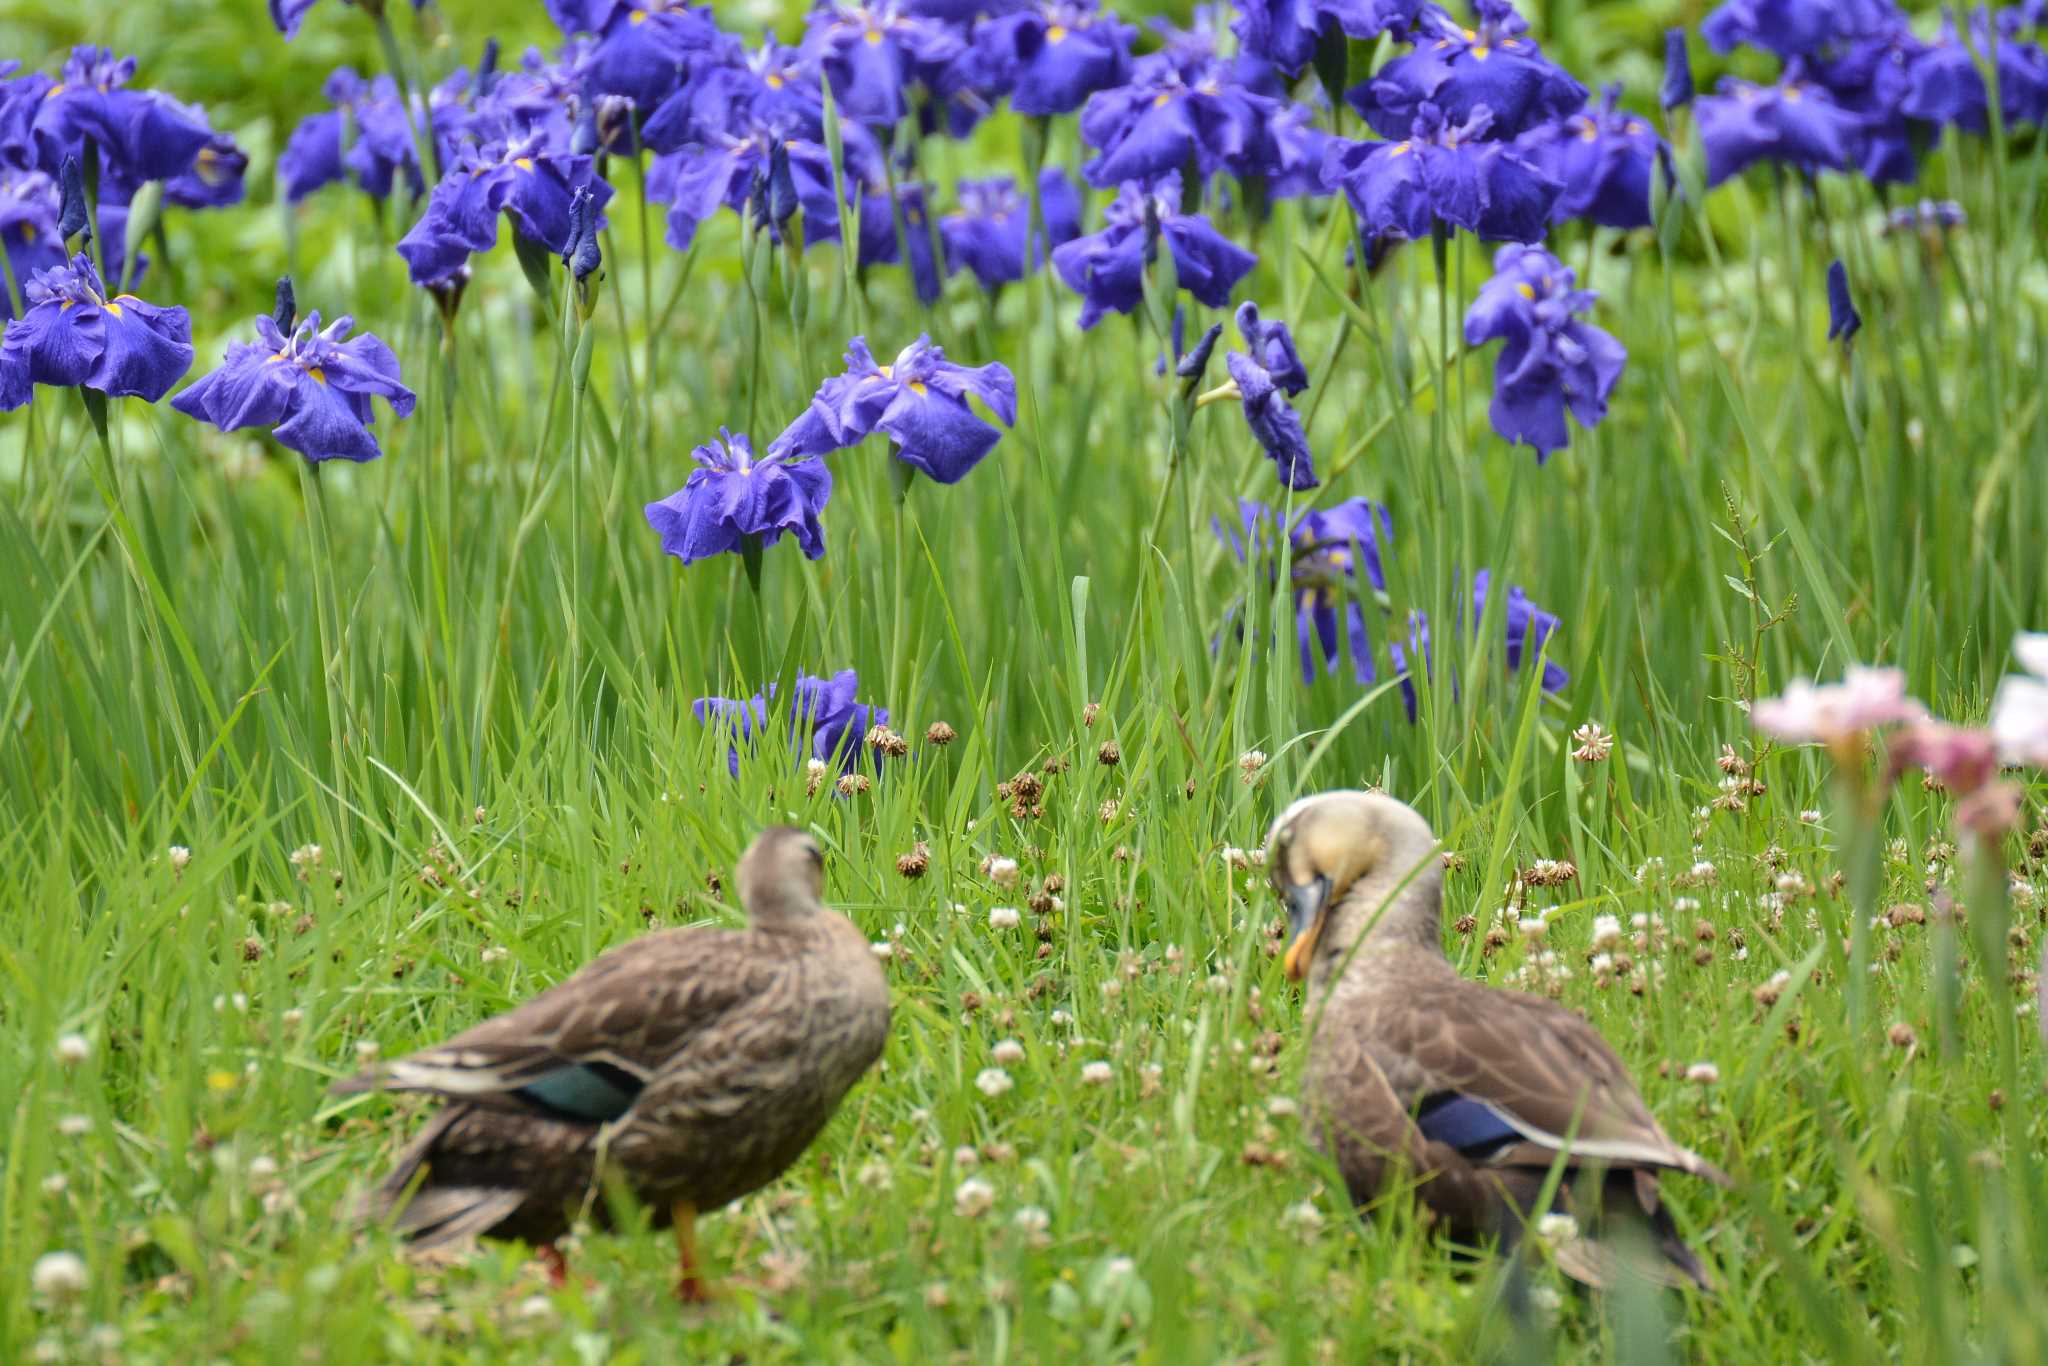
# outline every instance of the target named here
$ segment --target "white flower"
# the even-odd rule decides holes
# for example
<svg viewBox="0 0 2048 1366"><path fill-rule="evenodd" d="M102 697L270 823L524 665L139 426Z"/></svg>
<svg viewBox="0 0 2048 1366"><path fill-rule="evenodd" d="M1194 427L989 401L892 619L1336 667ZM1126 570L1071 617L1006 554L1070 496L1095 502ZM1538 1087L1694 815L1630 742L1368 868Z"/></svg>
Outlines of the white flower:
<svg viewBox="0 0 2048 1366"><path fill-rule="evenodd" d="M1104 1265L1104 1274L1106 1278L1118 1280L1129 1278L1136 1272L1136 1264L1131 1257L1123 1255L1111 1257Z"/></svg>
<svg viewBox="0 0 2048 1366"><path fill-rule="evenodd" d="M870 946L873 957L885 961L893 958L895 950L894 944L888 940L874 941Z"/></svg>
<svg viewBox="0 0 2048 1366"><path fill-rule="evenodd" d="M535 1321L552 1318L555 1314L555 1308L549 1297L543 1294L535 1294L525 1298L516 1305L514 1312L521 1320Z"/></svg>
<svg viewBox="0 0 2048 1366"><path fill-rule="evenodd" d="M499 945L485 947L479 954L479 961L484 964L490 964L502 961L509 957L509 948Z"/></svg>
<svg viewBox="0 0 2048 1366"><path fill-rule="evenodd" d="M975 1086L986 1096L992 1099L1000 1096L1014 1088L1014 1081L1010 1074L1001 1067L990 1067L981 1070L976 1077Z"/></svg>
<svg viewBox="0 0 2048 1366"><path fill-rule="evenodd" d="M1547 931L1547 923L1541 916L1524 918L1518 921L1518 929L1523 939L1533 941L1542 939Z"/></svg>
<svg viewBox="0 0 2048 1366"><path fill-rule="evenodd" d="M1282 1211L1281 1220L1283 1225L1294 1228L1306 1234L1319 1230L1325 1219L1318 1207L1311 1201L1304 1200L1288 1206Z"/></svg>
<svg viewBox="0 0 2048 1366"><path fill-rule="evenodd" d="M970 1145L959 1145L952 1152L952 1163L958 1169L965 1172L974 1171L980 1165L981 1159L979 1152Z"/></svg>
<svg viewBox="0 0 2048 1366"><path fill-rule="evenodd" d="M1277 1095L1269 1098L1266 1104L1267 1113L1274 1118L1291 1118L1299 1113L1298 1103L1291 1097Z"/></svg>
<svg viewBox="0 0 2048 1366"><path fill-rule="evenodd" d="M991 1051L991 1056L996 1065L1007 1066L1023 1061L1026 1055L1026 1050L1020 1042L1014 1039L1004 1039L995 1044Z"/></svg>
<svg viewBox="0 0 2048 1366"><path fill-rule="evenodd" d="M1081 1079L1084 1084L1095 1085L1109 1085L1113 1080L1113 1068L1107 1061L1090 1061L1081 1068Z"/></svg>
<svg viewBox="0 0 2048 1366"><path fill-rule="evenodd" d="M1529 1302L1546 1320L1554 1320L1561 1310L1562 1296L1556 1287L1549 1285L1538 1285L1531 1288L1528 1293Z"/></svg>
<svg viewBox="0 0 2048 1366"><path fill-rule="evenodd" d="M376 1040L359 1040L354 1047L360 1061L367 1063L375 1060L381 1052L381 1046Z"/></svg>
<svg viewBox="0 0 2048 1366"><path fill-rule="evenodd" d="M889 1190L893 1184L893 1174L891 1168L884 1162L877 1160L864 1163L856 1174L856 1182L866 1189L882 1191Z"/></svg>
<svg viewBox="0 0 2048 1366"><path fill-rule="evenodd" d="M1008 888L1015 886L1020 877L1020 866L1017 861L1011 858L999 856L991 856L983 863L983 870L986 876L999 887Z"/></svg>
<svg viewBox="0 0 2048 1366"><path fill-rule="evenodd" d="M54 1251L41 1255L31 1269L31 1286L37 1294L54 1299L68 1299L83 1293L89 1282L88 1268L81 1257L71 1251Z"/></svg>
<svg viewBox="0 0 2048 1366"><path fill-rule="evenodd" d="M1588 966L1591 971L1597 975L1613 972L1614 958L1610 953L1602 952L1595 954L1590 958Z"/></svg>
<svg viewBox="0 0 2048 1366"><path fill-rule="evenodd" d="M1020 912L1014 907L997 907L991 909L988 916L989 928L996 930L1007 930L1017 928L1021 922Z"/></svg>
<svg viewBox="0 0 2048 1366"><path fill-rule="evenodd" d="M166 853L167 860L174 872L182 872L189 864L192 856L189 847L177 845L168 846Z"/></svg>
<svg viewBox="0 0 2048 1366"><path fill-rule="evenodd" d="M1043 1234L1050 1228L1050 1214L1040 1206L1028 1205L1018 1209L1013 1216L1012 1225L1021 1231L1034 1236Z"/></svg>
<svg viewBox="0 0 2048 1366"><path fill-rule="evenodd" d="M250 1178L261 1181L277 1176L279 1168L274 1158L264 1154L259 1154L250 1161L247 1171Z"/></svg>
<svg viewBox="0 0 2048 1366"><path fill-rule="evenodd" d="M41 1187L46 1196L53 1198L63 1195L68 1188L68 1178L62 1171L50 1175L43 1180Z"/></svg>
<svg viewBox="0 0 2048 1366"><path fill-rule="evenodd" d="M955 1188L955 1212L963 1218L979 1218L991 1208L995 1199L995 1190L991 1184L977 1177L968 1177Z"/></svg>
<svg viewBox="0 0 2048 1366"><path fill-rule="evenodd" d="M1717 868L1711 861L1699 860L1690 868L1690 876L1694 879L1704 882L1713 881L1717 876Z"/></svg>
<svg viewBox="0 0 2048 1366"><path fill-rule="evenodd" d="M1238 763L1244 781L1248 784L1254 781L1258 772L1268 763L1268 757L1263 750L1249 749L1239 756Z"/></svg>
<svg viewBox="0 0 2048 1366"><path fill-rule="evenodd" d="M1220 851L1220 858L1230 868L1238 870L1247 869L1250 865L1249 855L1244 849L1236 846L1225 846Z"/></svg>
<svg viewBox="0 0 2048 1366"><path fill-rule="evenodd" d="M1049 1015L1049 1023L1055 1027L1071 1027L1075 1024L1074 1016L1068 1011L1064 1009L1056 1009Z"/></svg>
<svg viewBox="0 0 2048 1366"><path fill-rule="evenodd" d="M1823 820L1823 814L1820 809L1801 809L1798 817L1801 823L1811 825L1817 825Z"/></svg>
<svg viewBox="0 0 2048 1366"><path fill-rule="evenodd" d="M1536 1224L1536 1236L1542 1243L1553 1248L1577 1239L1579 1232L1576 1220L1568 1213L1552 1212L1541 1215Z"/></svg>
<svg viewBox="0 0 2048 1366"><path fill-rule="evenodd" d="M1684 1074L1687 1081L1703 1086L1710 1086L1716 1084L1720 1078L1719 1068L1711 1062L1702 1061L1691 1064Z"/></svg>
<svg viewBox="0 0 2048 1366"><path fill-rule="evenodd" d="M87 1061L91 1054L91 1044L84 1035L75 1032L61 1035L55 1042L54 1050L57 1061L65 1067L76 1067Z"/></svg>
<svg viewBox="0 0 2048 1366"><path fill-rule="evenodd" d="M93 1128L93 1121L89 1116L78 1114L70 1114L58 1118L57 1129L59 1135L68 1138L77 1138L89 1134Z"/></svg>
<svg viewBox="0 0 2048 1366"><path fill-rule="evenodd" d="M289 856L289 861L294 867L302 870L320 864L323 854L322 847L317 844L309 843L296 848Z"/></svg>
<svg viewBox="0 0 2048 1366"><path fill-rule="evenodd" d="M1610 914L1602 914L1595 917L1593 925L1591 943L1595 949L1610 949L1621 941L1623 933L1618 917Z"/></svg>

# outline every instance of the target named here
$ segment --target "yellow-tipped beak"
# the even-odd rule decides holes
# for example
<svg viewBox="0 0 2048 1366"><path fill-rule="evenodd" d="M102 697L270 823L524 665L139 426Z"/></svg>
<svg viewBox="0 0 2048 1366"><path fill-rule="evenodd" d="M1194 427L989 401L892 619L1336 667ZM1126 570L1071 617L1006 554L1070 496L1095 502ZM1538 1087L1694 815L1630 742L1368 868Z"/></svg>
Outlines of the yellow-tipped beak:
<svg viewBox="0 0 2048 1366"><path fill-rule="evenodd" d="M1284 969L1290 981L1300 981L1306 975L1321 927L1322 915L1330 890L1330 881L1318 875L1306 884L1279 884L1279 891L1288 908L1289 928L1294 936L1284 960Z"/></svg>
<svg viewBox="0 0 2048 1366"><path fill-rule="evenodd" d="M1305 975L1313 953L1320 926L1319 919L1295 938L1286 953L1283 963L1285 974L1290 981L1299 982Z"/></svg>

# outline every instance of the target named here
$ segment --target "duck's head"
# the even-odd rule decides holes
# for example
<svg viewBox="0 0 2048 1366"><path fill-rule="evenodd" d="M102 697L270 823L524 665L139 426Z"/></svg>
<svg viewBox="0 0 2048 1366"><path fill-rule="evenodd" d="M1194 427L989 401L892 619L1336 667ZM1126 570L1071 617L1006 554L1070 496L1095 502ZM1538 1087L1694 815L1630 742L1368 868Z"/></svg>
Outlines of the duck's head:
<svg viewBox="0 0 2048 1366"><path fill-rule="evenodd" d="M795 826L768 826L751 843L737 864L736 881L739 899L756 925L792 920L817 909L823 902L823 850L810 833Z"/></svg>
<svg viewBox="0 0 2048 1366"><path fill-rule="evenodd" d="M1432 939L1438 934L1437 873L1434 836L1419 814L1402 802L1379 793L1342 789L1298 799L1277 817L1269 834L1266 848L1269 877L1288 910L1290 940L1283 965L1290 981L1306 977L1333 913L1356 887L1370 888L1376 894L1359 898L1367 914L1380 918L1392 909L1383 903L1415 882L1422 887L1414 908L1387 928L1412 932L1405 920L1427 917L1426 931ZM1361 925L1346 942L1369 927Z"/></svg>

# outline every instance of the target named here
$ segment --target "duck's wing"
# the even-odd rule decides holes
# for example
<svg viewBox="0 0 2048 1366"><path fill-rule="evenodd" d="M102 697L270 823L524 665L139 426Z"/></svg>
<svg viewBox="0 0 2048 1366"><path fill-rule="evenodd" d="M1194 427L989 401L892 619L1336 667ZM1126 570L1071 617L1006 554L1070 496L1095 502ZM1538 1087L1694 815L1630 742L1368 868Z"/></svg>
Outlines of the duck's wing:
<svg viewBox="0 0 2048 1366"><path fill-rule="evenodd" d="M622 1117L655 1074L699 1035L716 1027L768 990L780 965L760 954L751 934L700 927L646 935L602 956L559 985L504 1014L488 1019L441 1044L337 1083L338 1094L379 1089L424 1092L481 1105L528 1110L599 1124Z"/></svg>
<svg viewBox="0 0 2048 1366"><path fill-rule="evenodd" d="M1572 1157L1614 1165L1677 1169L1728 1185L1726 1173L1671 1139L1653 1117L1618 1056L1587 1022L1550 1000L1461 981L1415 984L1413 989L1381 994L1364 1005L1363 1031L1389 1073L1415 1080L1417 1122L1424 1136L1491 1165L1547 1165L1552 1154L1568 1148Z"/></svg>

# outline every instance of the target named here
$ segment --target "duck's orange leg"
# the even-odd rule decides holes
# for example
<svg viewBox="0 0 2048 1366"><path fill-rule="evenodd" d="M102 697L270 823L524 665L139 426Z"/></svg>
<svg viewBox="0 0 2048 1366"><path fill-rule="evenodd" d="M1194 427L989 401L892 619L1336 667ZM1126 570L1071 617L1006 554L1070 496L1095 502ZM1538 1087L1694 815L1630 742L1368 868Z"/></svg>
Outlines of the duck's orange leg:
<svg viewBox="0 0 2048 1366"><path fill-rule="evenodd" d="M565 1256L551 1241L536 1248L536 1256L545 1268L549 1284L553 1289L560 1289L566 1286L568 1277L568 1269Z"/></svg>
<svg viewBox="0 0 2048 1366"><path fill-rule="evenodd" d="M708 1303L717 1297L715 1290L701 1273L696 1237L696 1208L687 1201L677 1201L671 1206L679 1259L678 1297L683 1303L699 1304Z"/></svg>

